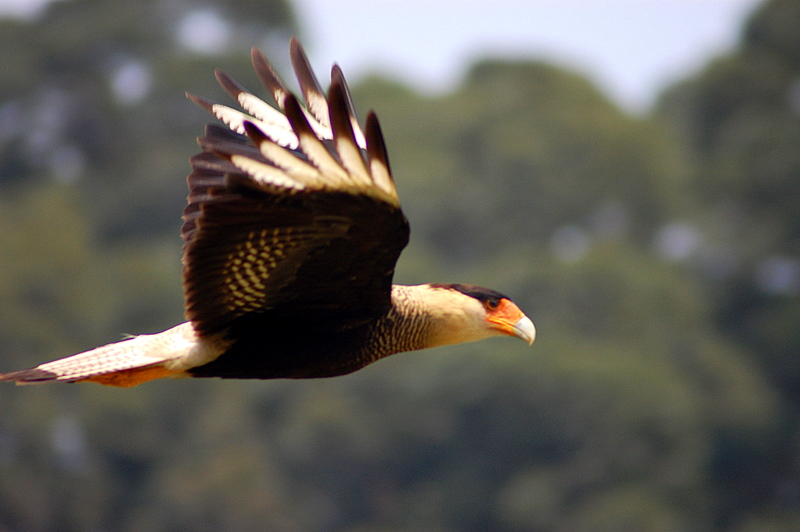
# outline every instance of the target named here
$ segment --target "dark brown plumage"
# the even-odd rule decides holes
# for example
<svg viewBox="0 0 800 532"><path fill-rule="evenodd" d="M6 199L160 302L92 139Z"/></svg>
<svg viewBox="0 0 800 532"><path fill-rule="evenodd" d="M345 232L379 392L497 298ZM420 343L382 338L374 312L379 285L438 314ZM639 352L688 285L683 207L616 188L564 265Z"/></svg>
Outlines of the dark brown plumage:
<svg viewBox="0 0 800 532"><path fill-rule="evenodd" d="M346 374L393 353L480 339L497 334L513 335L532 343L536 333L531 322L507 297L488 289L463 284L392 285L395 264L409 237L408 223L401 210L378 120L369 112L363 134L355 116L349 90L340 69L334 65L327 98L322 91L299 44L293 39L289 50L306 107L291 94L260 52L252 51L255 72L279 108L268 106L219 70L216 74L221 85L249 115L189 94L190 99L222 120L230 129L210 124L198 141L203 151L191 160L188 203L183 215L185 309L188 322L154 335L144 335L25 370L1 375L0 379L22 383L56 381L90 381L126 387L159 377L178 376L238 378L313 378Z"/></svg>

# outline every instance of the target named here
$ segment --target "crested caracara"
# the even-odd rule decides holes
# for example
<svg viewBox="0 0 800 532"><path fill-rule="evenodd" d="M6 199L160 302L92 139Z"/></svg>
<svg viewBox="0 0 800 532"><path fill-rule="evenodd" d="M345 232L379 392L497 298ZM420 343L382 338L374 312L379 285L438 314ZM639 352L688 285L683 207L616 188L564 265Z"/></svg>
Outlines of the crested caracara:
<svg viewBox="0 0 800 532"><path fill-rule="evenodd" d="M298 42L293 39L289 51L306 106L290 93L259 50L252 50L252 61L258 77L278 105L276 110L218 70L217 80L247 114L190 94L189 98L228 126L209 125L199 141L202 151L191 159L188 204L183 213L183 280L186 322L158 334L142 335L28 369L0 375L0 379L21 384L60 381L130 386L161 377L284 378L316 378L347 374L394 353L507 335L534 342L535 326L509 298L493 290L465 284L392 285L396 260L408 241L409 231L390 171L385 145L376 116L370 112L362 133L342 71L335 64L327 97L320 87Z"/></svg>

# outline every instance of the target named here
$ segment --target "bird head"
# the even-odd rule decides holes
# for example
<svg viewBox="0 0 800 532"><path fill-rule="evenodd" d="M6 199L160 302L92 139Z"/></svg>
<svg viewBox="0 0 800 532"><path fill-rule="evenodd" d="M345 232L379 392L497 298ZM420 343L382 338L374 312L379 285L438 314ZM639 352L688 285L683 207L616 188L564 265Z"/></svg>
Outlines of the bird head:
<svg viewBox="0 0 800 532"><path fill-rule="evenodd" d="M458 284L431 284L427 286L431 291L427 299L430 304L430 317L434 323L431 340L433 345L446 345L479 340L498 335L514 336L532 344L536 334L533 322L522 312L518 306L507 297L496 291L472 285Z"/></svg>

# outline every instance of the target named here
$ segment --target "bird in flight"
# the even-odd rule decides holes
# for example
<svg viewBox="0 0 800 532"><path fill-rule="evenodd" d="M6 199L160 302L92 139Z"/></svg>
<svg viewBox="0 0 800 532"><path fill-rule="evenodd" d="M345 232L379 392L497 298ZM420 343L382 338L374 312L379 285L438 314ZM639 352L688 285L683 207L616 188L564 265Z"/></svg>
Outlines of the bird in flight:
<svg viewBox="0 0 800 532"><path fill-rule="evenodd" d="M262 101L221 71L215 72L220 85L235 99L244 112L187 93L192 101L213 114L226 126L208 125L198 141L202 151L191 159L188 202L183 214L183 282L186 322L157 334L141 335L24 370L0 374L0 380L26 384L52 382L89 382L126 387L164 377L210 377L252 379L331 377L350 373L391 354L506 335L532 343L536 333L532 322L506 295L474 285L437 283L409 286L392 284L396 261L409 239L409 225L401 209L379 123L371 111L361 131L342 71L334 64L327 96L322 90L297 39L291 39L290 54L305 106L289 91L260 51L252 49L252 62L259 79L275 101L277 109Z"/></svg>

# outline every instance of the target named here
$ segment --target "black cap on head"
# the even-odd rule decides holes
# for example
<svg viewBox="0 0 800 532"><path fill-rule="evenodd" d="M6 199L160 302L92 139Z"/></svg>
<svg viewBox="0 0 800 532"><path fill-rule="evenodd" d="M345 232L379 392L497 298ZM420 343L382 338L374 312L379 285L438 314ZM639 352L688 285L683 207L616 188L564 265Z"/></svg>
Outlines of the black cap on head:
<svg viewBox="0 0 800 532"><path fill-rule="evenodd" d="M508 297L494 290L474 285L455 283L433 283L429 286L436 288L441 288L455 290L474 298L482 302L486 302L492 299L498 300L503 299L509 299Z"/></svg>

